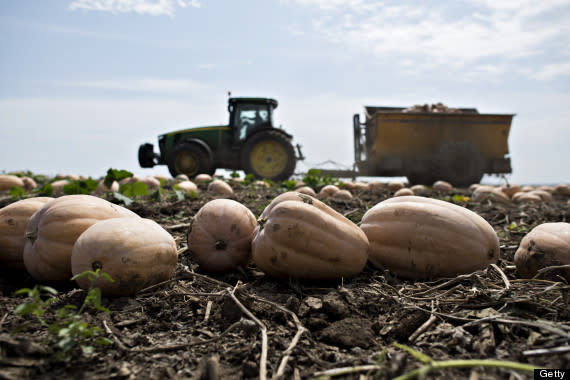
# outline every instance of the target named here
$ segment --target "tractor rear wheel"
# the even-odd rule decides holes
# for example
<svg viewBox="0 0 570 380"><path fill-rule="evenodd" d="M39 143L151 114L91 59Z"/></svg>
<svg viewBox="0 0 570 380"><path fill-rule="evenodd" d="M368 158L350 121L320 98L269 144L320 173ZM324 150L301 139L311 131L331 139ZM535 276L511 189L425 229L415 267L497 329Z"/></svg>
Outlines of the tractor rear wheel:
<svg viewBox="0 0 570 380"><path fill-rule="evenodd" d="M247 174L252 174L257 178L263 178L275 181L279 181L287 179L293 174L296 164L295 151L289 139L279 132L275 131L263 131L251 137L244 147L242 154L242 167Z"/></svg>
<svg viewBox="0 0 570 380"><path fill-rule="evenodd" d="M215 171L212 161L205 150L197 144L191 143L181 143L174 148L171 153L168 160L168 167L171 174L174 177L180 174L185 174L190 178L203 173L212 175Z"/></svg>

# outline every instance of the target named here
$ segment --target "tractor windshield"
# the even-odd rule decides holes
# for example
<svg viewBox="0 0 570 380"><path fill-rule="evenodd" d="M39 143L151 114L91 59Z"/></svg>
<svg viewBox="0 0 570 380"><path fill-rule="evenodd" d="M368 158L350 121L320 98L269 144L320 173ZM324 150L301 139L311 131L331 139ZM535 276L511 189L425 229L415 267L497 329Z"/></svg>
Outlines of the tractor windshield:
<svg viewBox="0 0 570 380"><path fill-rule="evenodd" d="M235 130L238 140L243 141L250 135L253 130L266 126L271 126L271 107L265 104L238 104L236 107L235 117L234 122Z"/></svg>

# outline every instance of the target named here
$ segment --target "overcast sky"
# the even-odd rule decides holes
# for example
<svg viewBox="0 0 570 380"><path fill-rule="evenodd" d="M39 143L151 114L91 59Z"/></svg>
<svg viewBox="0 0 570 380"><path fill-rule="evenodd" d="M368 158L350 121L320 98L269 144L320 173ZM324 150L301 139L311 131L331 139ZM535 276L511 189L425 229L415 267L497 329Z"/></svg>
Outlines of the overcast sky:
<svg viewBox="0 0 570 380"><path fill-rule="evenodd" d="M482 113L516 113L509 140L513 170L510 180L519 184L570 182L570 0L460 0L438 1L313 0L0 0L0 171L27 170L43 174L72 173L101 177L109 167L128 169L140 175L169 173L165 166L142 170L137 161L138 146L147 141L156 145L158 134L184 127L227 123L227 91L236 96L274 97L280 102L276 114L279 123L303 146L306 162L298 166L299 171L330 159L348 167L353 161L352 114L362 112L364 105L403 106L441 102L451 107L475 107Z"/></svg>

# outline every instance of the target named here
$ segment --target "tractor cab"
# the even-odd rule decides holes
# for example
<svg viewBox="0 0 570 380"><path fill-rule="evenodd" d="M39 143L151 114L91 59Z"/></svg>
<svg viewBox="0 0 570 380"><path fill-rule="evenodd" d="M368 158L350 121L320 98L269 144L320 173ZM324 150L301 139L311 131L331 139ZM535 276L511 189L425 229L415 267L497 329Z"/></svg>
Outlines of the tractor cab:
<svg viewBox="0 0 570 380"><path fill-rule="evenodd" d="M250 135L259 130L273 128L273 110L277 107L278 103L276 100L268 98L230 98L228 106L229 116L229 125L232 130L234 142L243 143Z"/></svg>

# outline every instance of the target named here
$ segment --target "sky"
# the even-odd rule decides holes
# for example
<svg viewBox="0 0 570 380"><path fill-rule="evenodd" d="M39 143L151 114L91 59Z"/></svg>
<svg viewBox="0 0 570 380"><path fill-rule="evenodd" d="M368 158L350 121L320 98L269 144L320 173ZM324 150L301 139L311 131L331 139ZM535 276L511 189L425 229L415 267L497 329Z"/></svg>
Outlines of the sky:
<svg viewBox="0 0 570 380"><path fill-rule="evenodd" d="M293 0L0 0L0 172L23 170L49 175L74 173L100 178L110 167L129 170L139 175L169 174L165 165L143 170L136 159L139 145L148 141L157 147L157 135L187 127L227 123L227 95L269 97L279 100L276 119L301 147L307 159L296 166L299 173L316 166L348 168L354 163L352 114L362 113L365 105L407 107L417 104L441 102L450 107L478 108L479 112L514 114L509 142L513 172L506 180L520 184L547 184L570 183L570 0L455 0L451 1ZM483 183L496 181L496 177L484 176Z"/></svg>

